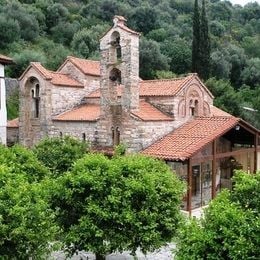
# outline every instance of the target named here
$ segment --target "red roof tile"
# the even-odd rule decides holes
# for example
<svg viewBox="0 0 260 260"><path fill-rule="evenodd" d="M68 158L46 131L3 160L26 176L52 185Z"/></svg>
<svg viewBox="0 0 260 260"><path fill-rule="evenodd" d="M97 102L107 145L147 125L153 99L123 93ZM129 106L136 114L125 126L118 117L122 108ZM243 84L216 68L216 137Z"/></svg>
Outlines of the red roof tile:
<svg viewBox="0 0 260 260"><path fill-rule="evenodd" d="M99 118L100 114L100 106L95 104L86 104L81 106L65 112L53 118L53 120L58 121L95 121Z"/></svg>
<svg viewBox="0 0 260 260"><path fill-rule="evenodd" d="M60 121L95 121L99 119L100 113L100 105L98 104L87 104L81 106L65 112L55 117L53 120ZM140 102L140 107L139 111L132 113L135 116L144 121L170 121L174 119L169 116L168 116L150 104L146 102L142 99Z"/></svg>
<svg viewBox="0 0 260 260"><path fill-rule="evenodd" d="M184 160L189 158L201 149L206 145L229 130L233 127L238 123L240 119L230 116L228 117L200 117L188 122L179 128L167 135L144 150L142 153L148 155L163 159L170 160Z"/></svg>
<svg viewBox="0 0 260 260"><path fill-rule="evenodd" d="M7 127L10 128L18 128L19 126L19 118L15 118L15 119L7 121Z"/></svg>
<svg viewBox="0 0 260 260"><path fill-rule="evenodd" d="M10 58L4 55L0 54L0 63L5 65L6 64L12 64L13 62L14 61Z"/></svg>
<svg viewBox="0 0 260 260"><path fill-rule="evenodd" d="M85 74L87 75L100 76L100 61L96 61L84 59L74 57L70 56L68 56L67 59L72 63L80 70Z"/></svg>
<svg viewBox="0 0 260 260"><path fill-rule="evenodd" d="M232 115L214 106L212 106L211 111L211 116L232 116Z"/></svg>
<svg viewBox="0 0 260 260"><path fill-rule="evenodd" d="M189 76L182 78L170 79L150 80L146 80L140 81L140 88L139 95L140 97L155 96L174 96L184 85L187 82L193 77L193 75L189 75ZM94 98L99 98L100 96L100 89L99 89L89 94L91 95L87 97ZM118 96L122 96L122 90L123 86L118 86L117 93L118 91Z"/></svg>
<svg viewBox="0 0 260 260"><path fill-rule="evenodd" d="M60 86L79 87L84 87L83 84L82 84L74 79L65 74L48 70L41 65L41 63L37 62L31 62L31 65L42 74L45 79L50 80L53 85Z"/></svg>
<svg viewBox="0 0 260 260"><path fill-rule="evenodd" d="M169 116L163 113L155 107L149 103L143 100L140 100L139 109L140 110L136 112L132 112L133 115L138 117L139 118L144 121L171 121L174 119Z"/></svg>

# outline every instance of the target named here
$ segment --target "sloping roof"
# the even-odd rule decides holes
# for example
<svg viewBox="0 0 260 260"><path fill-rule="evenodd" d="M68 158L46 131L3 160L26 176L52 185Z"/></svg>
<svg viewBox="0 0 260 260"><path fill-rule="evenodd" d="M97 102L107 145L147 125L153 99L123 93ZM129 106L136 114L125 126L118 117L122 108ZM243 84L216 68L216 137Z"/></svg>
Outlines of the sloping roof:
<svg viewBox="0 0 260 260"><path fill-rule="evenodd" d="M40 73L45 80L50 80L51 83L56 86L78 87L82 88L84 87L83 84L65 74L58 72L54 72L47 69L42 66L40 62L31 62L30 65L22 75L19 79L20 80L22 79L28 70L32 67Z"/></svg>
<svg viewBox="0 0 260 260"><path fill-rule="evenodd" d="M68 111L65 112L53 118L53 120L58 121L95 121L99 119L100 115L100 105L98 104L85 104ZM131 114L143 121L171 121L174 119L169 116L163 113L159 110L147 102L143 101L145 100L140 100L140 105L139 110Z"/></svg>
<svg viewBox="0 0 260 260"><path fill-rule="evenodd" d="M81 106L80 106L73 109L65 112L53 118L53 120L58 121L97 121L100 115L100 105L92 104L86 104Z"/></svg>
<svg viewBox="0 0 260 260"><path fill-rule="evenodd" d="M14 61L10 58L4 55L0 54L0 63L5 65L6 64L12 64L13 62Z"/></svg>
<svg viewBox="0 0 260 260"><path fill-rule="evenodd" d="M211 109L211 116L232 116L232 115L214 106L212 106Z"/></svg>
<svg viewBox="0 0 260 260"><path fill-rule="evenodd" d="M193 120L188 122L179 128L167 135L150 146L142 151L142 153L148 155L167 160L185 160L189 158L201 149L206 145L225 133L237 124L241 120L232 116L226 117L198 117Z"/></svg>
<svg viewBox="0 0 260 260"><path fill-rule="evenodd" d="M77 58L72 56L68 56L67 59L61 66L58 70L59 72L63 66L69 61L73 64L81 71L85 74L88 75L96 76L100 76L100 61L89 60L85 59Z"/></svg>
<svg viewBox="0 0 260 260"><path fill-rule="evenodd" d="M157 96L174 96L194 75L188 75L190 76L180 78L170 79L150 80L144 80L140 81L140 86L139 95L140 97ZM100 89L99 89L86 96L89 98L99 98L100 96ZM117 93L119 97L122 95L122 90L123 86L118 86L117 89Z"/></svg>
<svg viewBox="0 0 260 260"><path fill-rule="evenodd" d="M149 103L143 100L140 100L139 109L140 110L136 112L132 112L133 115L144 121L172 121L173 119L173 118L163 113L155 107Z"/></svg>
<svg viewBox="0 0 260 260"><path fill-rule="evenodd" d="M10 128L18 128L19 126L19 118L15 118L15 119L7 121L7 127Z"/></svg>

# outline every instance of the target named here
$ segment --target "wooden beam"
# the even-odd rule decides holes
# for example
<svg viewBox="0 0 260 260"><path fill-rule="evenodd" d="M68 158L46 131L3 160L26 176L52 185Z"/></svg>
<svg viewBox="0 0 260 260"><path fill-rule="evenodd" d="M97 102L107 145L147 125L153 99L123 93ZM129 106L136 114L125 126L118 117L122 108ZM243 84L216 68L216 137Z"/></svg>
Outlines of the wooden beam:
<svg viewBox="0 0 260 260"><path fill-rule="evenodd" d="M254 152L255 150L255 148L243 148L245 149L241 149L233 151L222 153L216 153L216 159L219 159L232 156L246 154L250 152ZM192 158L193 162L199 163L204 162L211 160L213 160L213 155L207 155L209 156L205 156L196 158ZM260 151L260 148L257 148L257 151Z"/></svg>
<svg viewBox="0 0 260 260"><path fill-rule="evenodd" d="M189 215L191 215L191 211L192 207L191 208L192 192L192 166L191 159L188 159L188 168L187 166L188 172L188 185L187 196L188 194L187 199L187 210L189 213Z"/></svg>
<svg viewBox="0 0 260 260"><path fill-rule="evenodd" d="M254 173L256 173L258 169L257 170L258 156L258 139L259 137L257 132L254 137L254 147L255 145L254 150L254 171L253 169Z"/></svg>
<svg viewBox="0 0 260 260"><path fill-rule="evenodd" d="M215 139L212 144L212 156L213 154L212 163L212 199L214 199L216 195L216 149L217 151L216 146L217 146L216 143L216 139Z"/></svg>

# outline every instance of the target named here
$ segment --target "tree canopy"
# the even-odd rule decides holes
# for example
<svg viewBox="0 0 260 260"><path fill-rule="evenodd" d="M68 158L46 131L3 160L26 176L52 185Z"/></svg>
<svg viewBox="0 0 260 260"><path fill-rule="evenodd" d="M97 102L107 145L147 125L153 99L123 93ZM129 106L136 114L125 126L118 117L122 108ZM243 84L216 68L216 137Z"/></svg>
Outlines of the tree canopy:
<svg viewBox="0 0 260 260"><path fill-rule="evenodd" d="M160 161L138 155L119 156L109 159L100 154L89 154L76 162L70 172L60 177L55 181L51 199L53 207L58 209L58 223L64 231L64 240L67 250L72 254L78 250L83 250L95 252L97 256L101 257L111 252L129 250L135 253L138 247L144 252L151 251L160 247L171 240L175 235L181 219L180 203L184 190L184 184L175 176L167 165Z"/></svg>
<svg viewBox="0 0 260 260"><path fill-rule="evenodd" d="M204 218L200 220L192 220L181 230L179 240L176 259L219 259L260 259L260 253L259 249L260 245L260 218L259 220L260 207L259 203L260 199L260 171L256 174L249 174L241 171L236 173L233 179L234 183L234 187L232 192L226 190L222 192L216 199L212 201L209 207L205 212Z"/></svg>
<svg viewBox="0 0 260 260"><path fill-rule="evenodd" d="M136 0L123 0L119 2L114 0L98 1L46 0L21 1L15 0L1 0L0 11L1 52L14 58L16 63L7 70L8 76L19 77L30 61L39 61L49 69L56 70L69 54L90 59L99 59L99 38L112 24L112 17L117 14L125 16L129 27L142 33L142 40L140 46L140 77L144 79L154 79L166 71L168 76L174 74L178 76L195 70L192 62L197 62L198 52L191 53L192 43L196 45L194 41L195 34L201 38L196 44L202 43L200 48L203 52L203 62L204 68L201 75L203 79L212 78L229 80L232 86L237 94L245 84L254 90L251 102L247 102L247 107L257 110L256 93L259 82L259 61L260 55L259 50L260 6L257 2L249 3L244 6L234 5L227 1L177 0L165 0L161 1L149 0L142 1ZM193 30L193 17L197 12L197 8L202 10L200 18L195 21L203 30L199 31ZM241 104L245 103L246 98L240 92ZM251 120L252 125L258 125L259 121ZM244 113L240 112L239 116L244 118ZM209 27L208 33L206 24L207 20ZM19 116L15 112L12 117ZM210 45L210 60L208 51ZM226 103L222 105L229 107Z"/></svg>

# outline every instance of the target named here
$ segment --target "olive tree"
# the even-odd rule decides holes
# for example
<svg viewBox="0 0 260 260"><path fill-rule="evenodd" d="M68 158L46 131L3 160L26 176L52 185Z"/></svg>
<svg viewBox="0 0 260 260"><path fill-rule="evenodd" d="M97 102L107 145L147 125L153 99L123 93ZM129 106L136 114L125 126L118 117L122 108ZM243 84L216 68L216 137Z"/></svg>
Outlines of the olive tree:
<svg viewBox="0 0 260 260"><path fill-rule="evenodd" d="M184 185L174 174L167 165L160 161L139 155L117 156L111 159L99 154L89 154L76 162L71 171L58 178L51 190L53 207L58 209L58 222L64 231L64 239L65 247L71 255L79 250L91 251L96 253L96 259L104 259L105 255L117 251L130 250L134 254L138 247L145 253L154 250L171 241L175 234L181 219L180 204L184 189Z"/></svg>

